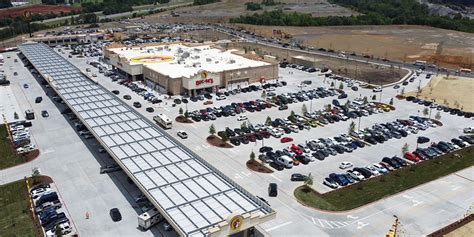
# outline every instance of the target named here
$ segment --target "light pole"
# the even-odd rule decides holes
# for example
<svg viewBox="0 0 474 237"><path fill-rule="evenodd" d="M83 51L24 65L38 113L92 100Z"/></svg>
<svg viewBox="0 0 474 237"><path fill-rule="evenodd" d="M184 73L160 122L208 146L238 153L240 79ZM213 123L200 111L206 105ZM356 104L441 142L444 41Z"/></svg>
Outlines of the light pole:
<svg viewBox="0 0 474 237"><path fill-rule="evenodd" d="M358 120L358 131L360 131L361 115L360 117L359 115Z"/></svg>

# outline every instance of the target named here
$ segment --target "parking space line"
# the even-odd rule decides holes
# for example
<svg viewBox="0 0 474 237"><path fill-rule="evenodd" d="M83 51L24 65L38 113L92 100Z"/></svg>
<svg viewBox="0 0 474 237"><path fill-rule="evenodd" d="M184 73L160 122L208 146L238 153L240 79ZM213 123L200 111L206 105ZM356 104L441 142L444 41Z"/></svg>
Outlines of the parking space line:
<svg viewBox="0 0 474 237"><path fill-rule="evenodd" d="M329 223L330 222L326 220L322 220L328 225L328 228L333 229L335 228Z"/></svg>
<svg viewBox="0 0 474 237"><path fill-rule="evenodd" d="M321 221L321 219L317 218L319 219L317 219L319 223L322 228L326 228L325 227Z"/></svg>
<svg viewBox="0 0 474 237"><path fill-rule="evenodd" d="M334 221L329 221L331 224L335 226L335 228L340 228L343 226L339 226L339 224Z"/></svg>
<svg viewBox="0 0 474 237"><path fill-rule="evenodd" d="M283 223L281 224L267 229L264 231L269 232L276 229L283 227L292 223L292 221L287 221L289 222Z"/></svg>
<svg viewBox="0 0 474 237"><path fill-rule="evenodd" d="M316 224L316 222L314 218L315 217L311 217L313 223Z"/></svg>
<svg viewBox="0 0 474 237"><path fill-rule="evenodd" d="M282 180L272 174L271 176L280 182L282 182Z"/></svg>

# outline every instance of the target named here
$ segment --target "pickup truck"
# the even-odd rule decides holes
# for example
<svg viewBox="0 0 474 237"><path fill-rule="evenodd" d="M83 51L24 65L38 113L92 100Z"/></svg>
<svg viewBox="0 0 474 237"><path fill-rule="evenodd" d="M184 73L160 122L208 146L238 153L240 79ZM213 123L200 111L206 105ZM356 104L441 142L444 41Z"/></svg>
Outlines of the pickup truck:
<svg viewBox="0 0 474 237"><path fill-rule="evenodd" d="M35 208L36 213L40 214L44 211L48 209L53 208L58 209L62 207L62 205L60 201L58 200L56 200L52 202L47 202Z"/></svg>

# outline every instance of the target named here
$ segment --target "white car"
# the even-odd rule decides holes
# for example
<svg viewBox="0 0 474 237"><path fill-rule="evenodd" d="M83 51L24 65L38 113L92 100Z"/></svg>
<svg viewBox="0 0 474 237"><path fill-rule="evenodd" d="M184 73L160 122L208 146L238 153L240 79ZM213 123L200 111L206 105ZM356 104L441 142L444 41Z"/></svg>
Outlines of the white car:
<svg viewBox="0 0 474 237"><path fill-rule="evenodd" d="M375 168L371 166L366 166L365 168L371 172L372 174L372 175L376 176L380 174L380 172Z"/></svg>
<svg viewBox="0 0 474 237"><path fill-rule="evenodd" d="M379 173L388 173L388 170L384 167L379 164L375 163L371 165L379 171Z"/></svg>
<svg viewBox="0 0 474 237"><path fill-rule="evenodd" d="M464 128L463 131L465 133L472 133L474 131L474 127L467 127L469 128Z"/></svg>
<svg viewBox="0 0 474 237"><path fill-rule="evenodd" d="M247 120L248 119L246 115L239 115L237 118L238 122L239 121Z"/></svg>
<svg viewBox="0 0 474 237"><path fill-rule="evenodd" d="M60 224L57 227L50 230L46 232L46 236L56 236L56 228L59 228L64 236L72 232L72 230L70 226L69 222L65 222Z"/></svg>
<svg viewBox="0 0 474 237"><path fill-rule="evenodd" d="M352 170L348 170L350 171L347 171L347 174L353 178L358 181L363 180L365 179L363 175L357 171Z"/></svg>
<svg viewBox="0 0 474 237"><path fill-rule="evenodd" d="M341 169L345 169L353 167L353 164L350 162L342 162L339 167Z"/></svg>
<svg viewBox="0 0 474 237"><path fill-rule="evenodd" d="M35 192L35 193L31 195L31 198L35 201L39 199L40 197L44 195L52 192L53 191L49 188L45 188L47 189L44 189L40 192Z"/></svg>
<svg viewBox="0 0 474 237"><path fill-rule="evenodd" d="M382 87L377 87L373 89L373 92L377 93L375 92L381 92L382 91Z"/></svg>
<svg viewBox="0 0 474 237"><path fill-rule="evenodd" d="M225 100L226 98L226 96L221 94L222 95L217 96L216 99L217 100Z"/></svg>
<svg viewBox="0 0 474 237"><path fill-rule="evenodd" d="M188 137L187 133L186 132L181 130L182 131L178 131L177 134L180 138L185 139Z"/></svg>

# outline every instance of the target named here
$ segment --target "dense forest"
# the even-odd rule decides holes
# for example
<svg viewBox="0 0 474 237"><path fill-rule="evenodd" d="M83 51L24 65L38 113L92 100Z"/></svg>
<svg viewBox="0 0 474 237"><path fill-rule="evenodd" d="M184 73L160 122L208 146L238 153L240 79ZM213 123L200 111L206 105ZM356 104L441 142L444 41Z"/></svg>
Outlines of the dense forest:
<svg viewBox="0 0 474 237"><path fill-rule="evenodd" d="M246 15L231 19L231 23L240 23L260 25L304 26L326 26L349 25L386 25L395 24L424 25L466 32L474 33L474 20L458 15L454 17L431 15L427 7L418 3L414 0L387 0L383 1L375 0L330 0L330 2L344 6L353 9L361 14L357 16L341 16L313 17L309 14L295 12L287 13L280 10L265 12L261 14Z"/></svg>

